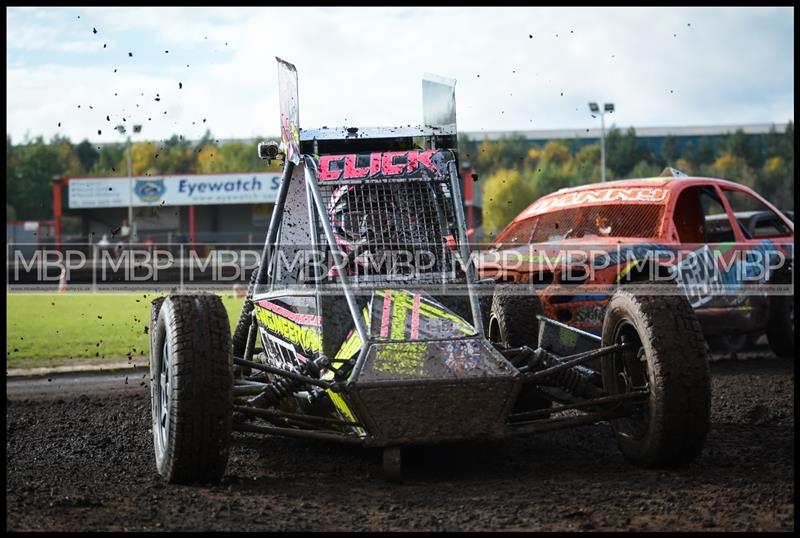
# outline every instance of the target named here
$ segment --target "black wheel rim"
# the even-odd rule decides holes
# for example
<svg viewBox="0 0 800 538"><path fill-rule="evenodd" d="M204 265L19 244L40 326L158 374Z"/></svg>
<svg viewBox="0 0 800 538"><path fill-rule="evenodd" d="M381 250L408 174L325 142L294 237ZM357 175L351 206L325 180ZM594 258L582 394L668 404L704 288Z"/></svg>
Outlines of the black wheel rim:
<svg viewBox="0 0 800 538"><path fill-rule="evenodd" d="M170 367L169 347L165 339L163 347L161 359L159 363L158 380L157 378L158 386L156 404L156 417L157 421L156 428L159 446L161 453L165 453L168 443L168 438L170 421Z"/></svg>
<svg viewBox="0 0 800 538"><path fill-rule="evenodd" d="M627 320L622 320L616 328L614 342L618 344L627 344L624 349L614 354L613 366L614 374L609 393L614 394L650 390L647 355L635 326ZM623 405L627 413L625 417L614 421L615 430L620 436L631 439L642 439L649 429L650 415L649 399L645 401L628 402Z"/></svg>

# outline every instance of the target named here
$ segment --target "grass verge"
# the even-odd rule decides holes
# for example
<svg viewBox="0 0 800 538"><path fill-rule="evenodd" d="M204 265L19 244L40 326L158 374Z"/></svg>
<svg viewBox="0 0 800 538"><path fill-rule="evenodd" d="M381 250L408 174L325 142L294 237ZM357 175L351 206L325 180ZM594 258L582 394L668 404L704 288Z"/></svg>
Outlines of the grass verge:
<svg viewBox="0 0 800 538"><path fill-rule="evenodd" d="M149 323L150 301L166 294L152 293L91 293L71 292L66 294L44 293L7 293L7 368L24 368L101 363L105 360L149 354L149 337L145 330ZM232 331L239 314L243 299L236 299L229 293L220 293L227 311Z"/></svg>

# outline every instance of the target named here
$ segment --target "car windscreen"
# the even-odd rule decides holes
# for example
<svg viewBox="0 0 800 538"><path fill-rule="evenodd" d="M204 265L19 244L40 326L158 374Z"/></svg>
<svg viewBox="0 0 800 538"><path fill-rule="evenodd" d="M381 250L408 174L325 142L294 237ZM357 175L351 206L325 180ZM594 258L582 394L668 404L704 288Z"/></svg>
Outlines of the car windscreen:
<svg viewBox="0 0 800 538"><path fill-rule="evenodd" d="M496 243L509 244L524 244L580 238L654 238L659 237L664 208L664 204L602 204L568 208L536 215L512 224L497 238Z"/></svg>

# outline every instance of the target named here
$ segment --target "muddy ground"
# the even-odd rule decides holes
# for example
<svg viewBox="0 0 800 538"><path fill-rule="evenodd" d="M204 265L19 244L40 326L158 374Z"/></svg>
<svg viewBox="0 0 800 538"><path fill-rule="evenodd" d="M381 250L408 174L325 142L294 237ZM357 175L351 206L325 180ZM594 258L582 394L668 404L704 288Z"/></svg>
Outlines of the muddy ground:
<svg viewBox="0 0 800 538"><path fill-rule="evenodd" d="M277 438L260 439L238 434L223 483L213 486L175 486L166 484L155 472L147 387L114 395L80 395L61 398L7 399L7 530L545 530L794 530L794 361L767 356L745 360L723 360L712 363L713 389L712 429L702 456L687 468L675 471L640 469L625 463L606 424L502 442L475 442L411 449L405 453L405 483L396 486L382 481L381 451L312 441Z"/></svg>

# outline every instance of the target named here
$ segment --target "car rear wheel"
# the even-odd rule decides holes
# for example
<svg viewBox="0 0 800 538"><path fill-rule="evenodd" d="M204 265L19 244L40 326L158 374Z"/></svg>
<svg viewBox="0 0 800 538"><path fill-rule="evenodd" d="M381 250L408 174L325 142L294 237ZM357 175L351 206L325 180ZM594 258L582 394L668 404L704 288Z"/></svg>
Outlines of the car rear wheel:
<svg viewBox="0 0 800 538"><path fill-rule="evenodd" d="M710 404L710 377L705 343L701 327L688 301L683 296L638 296L626 290L618 290L610 299L605 314L602 333L603 346L625 343L627 348L602 358L603 389L610 395L642 390L650 393L643 402L624 404L625 417L612 420L611 424L623 455L631 462L649 466L677 466L689 463L700 454L709 428Z"/></svg>
<svg viewBox="0 0 800 538"><path fill-rule="evenodd" d="M215 295L171 295L162 302L152 332L150 360L152 412L152 424L157 471L169 481L177 483L216 482L222 477L227 461L232 419L232 365L229 328L227 313L220 298Z"/></svg>

